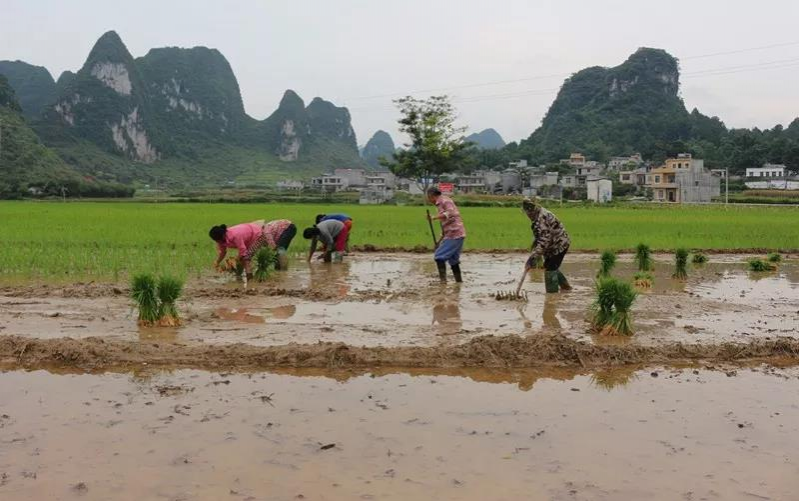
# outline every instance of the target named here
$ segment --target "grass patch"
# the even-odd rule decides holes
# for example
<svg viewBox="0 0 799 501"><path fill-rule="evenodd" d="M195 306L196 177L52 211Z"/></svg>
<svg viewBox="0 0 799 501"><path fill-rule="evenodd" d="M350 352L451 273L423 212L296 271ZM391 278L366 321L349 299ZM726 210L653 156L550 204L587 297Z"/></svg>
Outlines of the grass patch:
<svg viewBox="0 0 799 501"><path fill-rule="evenodd" d="M122 202L49 202L1 201L0 216L4 225L3 250L0 254L0 280L40 280L71 282L82 280L130 280L136 272L164 273L191 278L208 275L215 251L215 244L208 236L208 228L224 222L229 225L262 219L290 219L301 229L312 224L317 213L345 212L354 217L351 245L371 244L380 247L431 247L424 207L343 205L338 203L316 204L217 204ZM642 240L656 250L674 250L676 242L693 249L795 249L799 240L799 209L788 207L717 207L695 206L678 207L647 205L610 207L555 205L550 208L564 224L571 237L573 251L604 249L633 249ZM530 236L529 221L518 208L461 207L467 234L465 249L529 249ZM308 242L300 238L291 243L290 254L308 253ZM763 224L763 221L780 221L779 225Z"/></svg>

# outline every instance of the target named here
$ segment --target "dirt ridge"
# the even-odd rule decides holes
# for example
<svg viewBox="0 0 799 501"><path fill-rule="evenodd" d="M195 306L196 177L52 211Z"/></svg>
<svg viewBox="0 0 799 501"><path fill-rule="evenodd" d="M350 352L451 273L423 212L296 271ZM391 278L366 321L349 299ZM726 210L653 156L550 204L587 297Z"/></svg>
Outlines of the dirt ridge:
<svg viewBox="0 0 799 501"><path fill-rule="evenodd" d="M286 367L299 368L348 368L381 367L436 368L467 367L507 368L531 368L543 366L574 367L607 367L634 364L653 364L706 361L711 362L742 362L778 358L799 360L799 339L781 337L744 343L695 344L671 343L659 346L643 346L631 343L619 345L598 345L573 340L560 336L482 336L460 345L431 347L359 347L338 343L294 344L264 347L242 344L219 345L142 343L133 341L109 340L95 337L83 338L34 339L10 335L0 337L0 362L28 368L51 366L79 368L86 370L138 365L207 369L250 369Z"/></svg>

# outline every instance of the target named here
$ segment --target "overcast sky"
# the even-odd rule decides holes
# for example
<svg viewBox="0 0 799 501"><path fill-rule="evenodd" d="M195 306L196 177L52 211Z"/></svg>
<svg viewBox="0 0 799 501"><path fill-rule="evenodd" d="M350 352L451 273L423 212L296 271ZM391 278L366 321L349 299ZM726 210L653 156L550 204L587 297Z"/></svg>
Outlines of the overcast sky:
<svg viewBox="0 0 799 501"><path fill-rule="evenodd" d="M616 66L641 46L663 48L682 61L682 95L689 110L696 107L705 114L719 116L728 126L769 128L799 116L799 0L671 0L667 2L616 0L295 0L291 1L137 0L129 3L104 0L0 0L0 59L17 59L47 67L56 79L62 71L79 69L97 38L106 31L116 29L134 57L143 56L151 47L204 45L218 49L227 57L238 79L247 113L260 120L272 113L286 88L294 89L308 102L316 95L350 108L360 145L379 129L387 130L396 138L396 113L390 99L420 90L419 96L446 93L454 97L463 124L475 132L493 126L508 141L522 139L538 127L565 76L591 65Z"/></svg>

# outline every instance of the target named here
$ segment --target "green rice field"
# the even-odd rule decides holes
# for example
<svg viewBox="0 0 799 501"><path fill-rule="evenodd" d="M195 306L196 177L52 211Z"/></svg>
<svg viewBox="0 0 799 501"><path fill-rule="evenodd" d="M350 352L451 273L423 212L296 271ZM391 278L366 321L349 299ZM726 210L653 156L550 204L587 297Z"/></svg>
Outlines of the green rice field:
<svg viewBox="0 0 799 501"><path fill-rule="evenodd" d="M218 204L86 202L0 202L2 237L0 252L0 281L39 279L70 281L99 279L108 280L126 280L129 273L141 271L168 271L191 279L210 272L216 248L207 234L211 225L224 223L228 225L259 219L289 218L297 224L299 233L292 245L292 251L306 251L308 246L301 236L302 229L312 224L316 213L346 212L354 218L351 245L371 244L380 247L398 247L433 246L423 207L373 206L328 206L312 204ZM769 249L786 251L799 249L799 211L796 207L708 206L632 206L594 207L582 206L550 207L564 223L571 236L573 250L630 249L642 241L658 251L683 247L694 249ZM520 210L509 208L486 208L466 207L461 209L468 230L466 249L526 249L531 243L530 223Z"/></svg>

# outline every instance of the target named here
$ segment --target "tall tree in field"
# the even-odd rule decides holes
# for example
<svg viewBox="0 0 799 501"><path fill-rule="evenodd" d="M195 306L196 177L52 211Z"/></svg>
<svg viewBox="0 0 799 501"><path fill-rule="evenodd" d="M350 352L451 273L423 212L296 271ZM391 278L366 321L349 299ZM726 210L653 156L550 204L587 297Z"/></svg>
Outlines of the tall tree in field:
<svg viewBox="0 0 799 501"><path fill-rule="evenodd" d="M472 143L465 142L463 134L467 128L455 126L456 112L446 95L422 99L418 99L408 96L394 101L402 115L399 121L399 130L410 137L410 142L404 144L405 148L394 153L392 160L381 160L381 164L387 167L397 176L416 180L425 190L432 180L436 181L441 174L461 170L469 160L467 152Z"/></svg>

